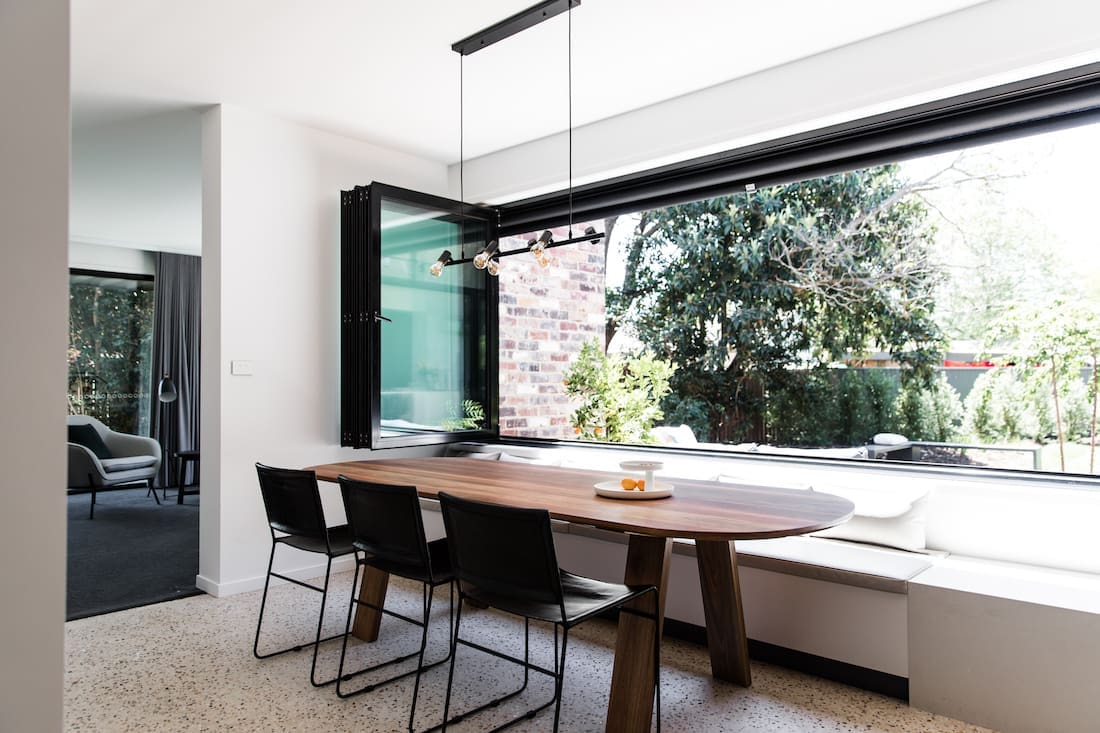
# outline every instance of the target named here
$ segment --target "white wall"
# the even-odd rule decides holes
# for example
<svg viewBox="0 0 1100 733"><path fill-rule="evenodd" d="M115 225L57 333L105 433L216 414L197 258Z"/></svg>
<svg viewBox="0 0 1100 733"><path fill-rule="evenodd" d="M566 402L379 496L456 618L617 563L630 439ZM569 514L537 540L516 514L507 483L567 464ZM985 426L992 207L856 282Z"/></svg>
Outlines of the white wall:
<svg viewBox="0 0 1100 733"><path fill-rule="evenodd" d="M0 463L3 467L0 507L5 526L0 534L0 581L4 586L0 646L0 731L60 731L62 727L63 634L65 603L65 417L67 305L67 197L69 173L69 3L65 0L38 0L0 4L0 93L4 110L0 120L0 317Z"/></svg>
<svg viewBox="0 0 1100 733"><path fill-rule="evenodd" d="M599 179L833 124L1100 59L1100 4L1073 0L996 0L726 83L574 130L574 183ZM565 133L469 161L465 165L466 200L502 202L545 191L565 188Z"/></svg>
<svg viewBox="0 0 1100 733"><path fill-rule="evenodd" d="M257 462L293 467L364 457L365 452L339 448L340 191L375 180L438 194L447 194L445 165L297 125L240 107L222 106L205 113L203 121L203 237L202 472L200 587L217 595L260 587L271 543L253 466ZM230 360L250 360L253 376L230 376ZM326 510L342 516L337 489L326 485Z"/></svg>
<svg viewBox="0 0 1100 733"><path fill-rule="evenodd" d="M74 128L72 136L71 239L76 243L194 254L201 254L201 114L195 110L184 110Z"/></svg>

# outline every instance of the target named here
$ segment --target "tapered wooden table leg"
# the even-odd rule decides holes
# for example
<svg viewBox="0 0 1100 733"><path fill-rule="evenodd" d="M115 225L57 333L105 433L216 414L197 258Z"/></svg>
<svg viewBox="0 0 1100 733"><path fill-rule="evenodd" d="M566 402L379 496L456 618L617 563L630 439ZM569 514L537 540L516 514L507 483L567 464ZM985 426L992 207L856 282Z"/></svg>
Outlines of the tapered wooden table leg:
<svg viewBox="0 0 1100 733"><path fill-rule="evenodd" d="M389 574L374 567L367 565L364 571L359 594L359 601L373 603L379 608L383 607L388 587ZM372 642L377 640L382 616L381 612L360 603L357 607L352 629L352 634L363 641Z"/></svg>
<svg viewBox="0 0 1100 733"><path fill-rule="evenodd" d="M746 634L739 583L735 549L732 541L712 541L696 540L696 549L707 636L712 668L712 675L716 678L745 686L751 686L751 676Z"/></svg>
<svg viewBox="0 0 1100 733"><path fill-rule="evenodd" d="M632 603L632 607L658 615L659 623L656 631L651 619L627 613L620 613L609 704L605 730L609 732L627 732L648 731L651 723L654 691L654 672L653 633L660 633L662 627L672 544L672 539L630 534L624 582L628 584L652 584L658 588L658 598L648 594Z"/></svg>

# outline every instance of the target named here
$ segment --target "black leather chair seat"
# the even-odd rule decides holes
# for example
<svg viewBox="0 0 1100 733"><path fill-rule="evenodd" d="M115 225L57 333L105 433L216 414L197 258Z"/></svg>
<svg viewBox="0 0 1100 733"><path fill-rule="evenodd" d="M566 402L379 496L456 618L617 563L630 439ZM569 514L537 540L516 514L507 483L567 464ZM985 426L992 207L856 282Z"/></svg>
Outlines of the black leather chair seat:
<svg viewBox="0 0 1100 733"><path fill-rule="evenodd" d="M650 586L631 586L606 582L591 578L577 575L560 570L565 612L564 624L570 625L623 602L624 597L636 597L652 590ZM550 622L562 622L562 610L556 603L520 599L512 595L495 593L481 588L467 585L465 590L466 595L478 602L518 615Z"/></svg>
<svg viewBox="0 0 1100 733"><path fill-rule="evenodd" d="M328 545L323 537L314 537L299 535L293 535L277 538L276 541L304 551L328 554L331 547L332 556L339 556L351 554L354 550L351 531L349 525L339 525L328 528Z"/></svg>
<svg viewBox="0 0 1100 733"><path fill-rule="evenodd" d="M430 560L430 569L413 560L405 561L369 554L369 550L357 543L355 548L368 554L363 562L391 574L425 583L435 584L448 583L453 580L454 576L451 564L447 540L443 538L426 543Z"/></svg>

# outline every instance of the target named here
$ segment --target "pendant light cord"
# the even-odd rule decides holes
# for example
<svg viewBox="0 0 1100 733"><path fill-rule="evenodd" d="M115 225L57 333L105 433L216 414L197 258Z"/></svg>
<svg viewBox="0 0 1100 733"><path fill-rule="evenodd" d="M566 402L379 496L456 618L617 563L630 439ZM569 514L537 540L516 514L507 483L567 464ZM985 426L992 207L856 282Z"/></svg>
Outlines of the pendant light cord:
<svg viewBox="0 0 1100 733"><path fill-rule="evenodd" d="M464 184L464 54L460 54L460 203L459 235L460 253L461 258L465 259L464 249L465 231L465 209Z"/></svg>
<svg viewBox="0 0 1100 733"><path fill-rule="evenodd" d="M568 123L568 191L569 225L567 237L572 239L573 235L572 227L573 223L573 144L572 85L572 4L571 0L567 0L567 24L568 28L567 35L567 71Z"/></svg>

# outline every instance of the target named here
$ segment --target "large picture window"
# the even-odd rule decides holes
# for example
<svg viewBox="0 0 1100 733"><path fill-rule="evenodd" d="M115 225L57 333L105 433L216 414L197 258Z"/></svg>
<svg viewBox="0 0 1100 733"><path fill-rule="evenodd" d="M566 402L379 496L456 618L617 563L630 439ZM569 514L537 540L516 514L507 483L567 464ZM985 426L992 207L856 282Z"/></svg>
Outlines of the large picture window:
<svg viewBox="0 0 1100 733"><path fill-rule="evenodd" d="M487 291L493 327L482 343L476 329L463 328L466 354L485 348L487 414L499 411L499 435L522 439L617 441L690 449L855 460L879 460L1079 475L1097 474L1097 360L1100 354L1097 260L1090 249L1091 161L1100 149L1100 65L1078 68L502 206L484 214L500 230L502 249L524 244L549 228L557 238L568 237L566 221L586 222L607 234L602 240L557 249L550 269L518 256L501 272L499 294ZM401 429L446 432L437 406L460 397L450 384L447 398L431 397L432 373L419 370L409 344L393 340L393 374L377 383ZM456 274L451 284L462 293L471 285ZM434 259L434 252L416 257L418 268ZM498 429L496 415L485 423L489 436ZM406 393L420 392L422 407Z"/></svg>
<svg viewBox="0 0 1100 733"><path fill-rule="evenodd" d="M70 274L68 407L70 413L93 416L112 429L120 432L142 435L150 435L150 404L152 385L153 277L141 275L126 275L73 269Z"/></svg>
<svg viewBox="0 0 1100 733"><path fill-rule="evenodd" d="M502 433L516 437L620 441L747 453L903 461L1079 474L1097 473L1095 360L1100 356L1100 264L1092 250L1090 161L1100 152L1100 124L1087 125L608 218L610 245L575 290L601 295L585 312L601 316L589 335L605 362L574 346L566 363L548 361L562 350L553 340L535 338L516 319L502 319L501 342L545 346L531 361L552 363L558 373L550 392L522 394L501 380L502 399L516 415L538 415L537 419L504 419ZM663 362L671 373L664 391L633 401L622 397L642 354ZM523 274L502 281L502 314L530 287ZM543 302L545 313L567 314L569 291L561 291L563 303ZM618 362L610 378L592 379L592 368L607 368L607 361ZM542 333L578 326L565 320Z"/></svg>

